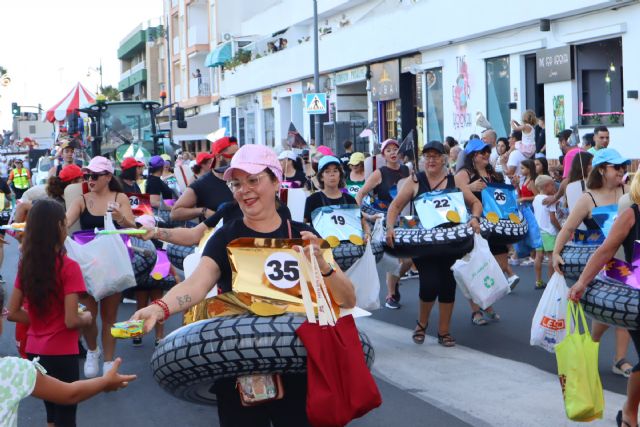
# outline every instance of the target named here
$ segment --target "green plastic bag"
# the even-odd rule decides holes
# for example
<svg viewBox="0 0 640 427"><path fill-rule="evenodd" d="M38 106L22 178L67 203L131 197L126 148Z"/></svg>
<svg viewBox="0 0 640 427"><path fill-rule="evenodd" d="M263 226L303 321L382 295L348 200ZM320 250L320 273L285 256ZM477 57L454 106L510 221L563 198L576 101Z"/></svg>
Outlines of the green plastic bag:
<svg viewBox="0 0 640 427"><path fill-rule="evenodd" d="M566 413L569 420L586 422L602 418L604 410L604 401L603 390L598 369L598 357L599 343L593 341L589 331L584 313L581 305L569 300L567 310L567 332L565 337L555 348L559 377L562 389ZM584 332L580 334L579 327L581 323Z"/></svg>

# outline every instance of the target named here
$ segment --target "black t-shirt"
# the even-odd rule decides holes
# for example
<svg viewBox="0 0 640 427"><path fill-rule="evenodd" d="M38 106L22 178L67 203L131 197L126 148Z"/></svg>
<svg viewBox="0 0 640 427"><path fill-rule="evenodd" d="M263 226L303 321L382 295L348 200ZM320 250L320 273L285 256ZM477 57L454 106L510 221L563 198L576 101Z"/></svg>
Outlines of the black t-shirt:
<svg viewBox="0 0 640 427"><path fill-rule="evenodd" d="M124 193L133 194L138 194L142 193L140 188L136 181L134 181L132 185L127 184L120 176L119 180L122 187Z"/></svg>
<svg viewBox="0 0 640 427"><path fill-rule="evenodd" d="M320 191L313 194L306 199L304 214L304 220L310 223L311 221L311 215L316 208L324 206L339 205L344 205L357 204L355 198L349 194L345 194L343 193L341 197L335 199L327 197L322 191Z"/></svg>
<svg viewBox="0 0 640 427"><path fill-rule="evenodd" d="M189 186L195 193L197 198L196 207L205 207L216 212L223 203L233 200L233 196L225 181L220 179L211 172L209 172L197 180Z"/></svg>
<svg viewBox="0 0 640 427"><path fill-rule="evenodd" d="M173 192L163 180L160 177L153 175L148 176L145 189L147 194L154 195L160 195L162 199L173 199Z"/></svg>
<svg viewBox="0 0 640 427"><path fill-rule="evenodd" d="M204 221L206 226L212 228L216 226L222 218L224 224L237 219L243 218L243 214L237 202L233 201L223 203L216 212ZM291 213L287 206L283 204L279 204L277 211L281 218L291 220Z"/></svg>
<svg viewBox="0 0 640 427"><path fill-rule="evenodd" d="M291 182L295 184L295 188L300 188L304 186L307 180L306 176L302 170L296 170L294 175L289 177L284 177L283 181Z"/></svg>
<svg viewBox="0 0 640 427"><path fill-rule="evenodd" d="M0 178L0 192L4 193L5 195L9 195L11 194L11 190L7 183L6 179L1 177ZM1 211L3 207L0 207L0 209Z"/></svg>
<svg viewBox="0 0 640 427"><path fill-rule="evenodd" d="M224 224L208 241L203 252L203 256L207 256L217 263L221 274L217 283L221 292L227 292L232 290L232 273L229 259L227 253L227 245L232 241L240 237L259 238L279 238L284 239L289 238L288 221L283 220L277 229L268 233L261 233L249 228L244 224L243 219L237 219ZM320 237L316 231L308 225L290 220L291 228L291 238L301 238L301 231L309 231Z"/></svg>

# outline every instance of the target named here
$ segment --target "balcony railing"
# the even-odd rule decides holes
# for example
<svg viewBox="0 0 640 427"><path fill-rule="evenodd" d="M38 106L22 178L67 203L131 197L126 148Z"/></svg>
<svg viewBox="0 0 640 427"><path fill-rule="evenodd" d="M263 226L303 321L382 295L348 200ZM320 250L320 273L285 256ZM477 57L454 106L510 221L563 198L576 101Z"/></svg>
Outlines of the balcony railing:
<svg viewBox="0 0 640 427"><path fill-rule="evenodd" d="M121 81L127 78L131 75L132 72L131 69L130 69L120 74L120 79Z"/></svg>
<svg viewBox="0 0 640 427"><path fill-rule="evenodd" d="M190 97L201 96L210 96L211 92L210 91L210 84L208 80L202 79L194 78L190 79L189 92Z"/></svg>
<svg viewBox="0 0 640 427"><path fill-rule="evenodd" d="M208 39L208 35L207 28L203 28L199 26L195 26L188 29L188 48L198 44L207 44L209 43Z"/></svg>
<svg viewBox="0 0 640 427"><path fill-rule="evenodd" d="M140 61L140 62L131 68L130 71L132 74L138 71L146 68L146 65L145 61Z"/></svg>

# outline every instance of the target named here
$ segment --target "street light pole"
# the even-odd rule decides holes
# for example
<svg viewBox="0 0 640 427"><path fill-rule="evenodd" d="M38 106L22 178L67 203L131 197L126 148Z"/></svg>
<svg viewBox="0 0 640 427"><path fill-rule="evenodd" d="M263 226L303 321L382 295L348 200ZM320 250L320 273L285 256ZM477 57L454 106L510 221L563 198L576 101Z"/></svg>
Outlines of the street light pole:
<svg viewBox="0 0 640 427"><path fill-rule="evenodd" d="M169 139L170 143L173 143L173 127L172 106L172 93L171 70L171 61L169 39L169 21L168 16L165 21L165 28L164 35L165 33L166 51L167 75L167 83L166 90L168 95L169 101L168 105L170 106L168 110L169 122Z"/></svg>
<svg viewBox="0 0 640 427"><path fill-rule="evenodd" d="M319 93L320 89L319 78L319 42L318 23L317 0L313 0L314 47L314 89L315 93ZM315 141L316 147L322 144L322 130L320 118L318 115L314 115L315 135Z"/></svg>

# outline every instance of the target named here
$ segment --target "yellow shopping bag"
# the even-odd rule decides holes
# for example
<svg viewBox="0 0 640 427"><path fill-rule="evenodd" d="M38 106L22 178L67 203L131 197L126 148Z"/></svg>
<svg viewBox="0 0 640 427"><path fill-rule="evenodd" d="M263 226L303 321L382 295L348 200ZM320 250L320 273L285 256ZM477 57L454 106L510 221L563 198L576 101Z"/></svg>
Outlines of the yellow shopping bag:
<svg viewBox="0 0 640 427"><path fill-rule="evenodd" d="M555 348L559 377L562 389L566 413L568 418L574 421L586 422L602 418L604 410L604 402L603 391L598 369L598 357L599 343L593 341L590 334L582 306L569 300L567 311L567 332L565 337ZM584 332L580 333L580 323Z"/></svg>

